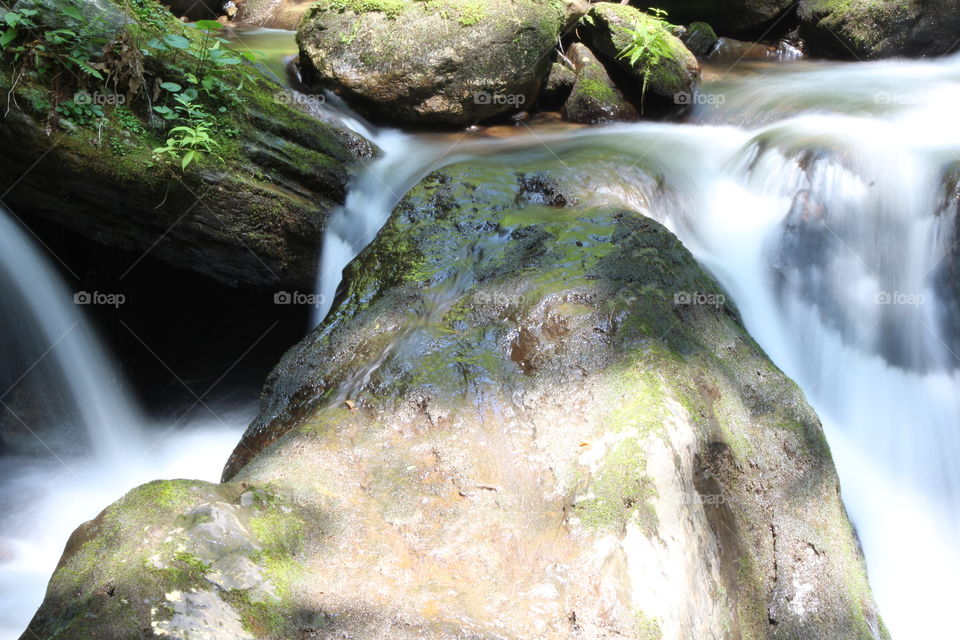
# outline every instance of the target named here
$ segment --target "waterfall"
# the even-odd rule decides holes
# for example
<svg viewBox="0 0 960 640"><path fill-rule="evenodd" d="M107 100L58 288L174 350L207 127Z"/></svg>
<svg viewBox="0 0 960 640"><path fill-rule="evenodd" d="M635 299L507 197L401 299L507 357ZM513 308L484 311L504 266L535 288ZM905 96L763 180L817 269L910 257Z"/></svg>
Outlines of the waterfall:
<svg viewBox="0 0 960 640"><path fill-rule="evenodd" d="M217 482L223 464L252 415L252 410L222 412L220 419L169 425L152 425L136 405L124 377L113 364L110 355L83 314L78 293L67 289L47 255L36 246L28 232L0 207L0 325L3 329L0 379L7 379L0 391L0 412L31 437L39 454L24 453L14 446L0 457L0 635L0 640L18 639L43 598L47 584L72 530L135 486L158 478L197 478ZM30 391L42 394L34 403L42 406L45 429L38 429L31 415L20 415L20 408L8 398L8 386L29 381Z"/></svg>
<svg viewBox="0 0 960 640"><path fill-rule="evenodd" d="M960 555L960 339L954 313L958 305L956 164L960 156L960 131L951 125L953 108L960 96L960 57L934 63L883 63L829 67L807 76L794 73L770 79L784 104L797 104L808 89L829 98L797 115L755 131L703 193L702 217L676 230L734 293L751 333L788 375L800 384L823 420L840 475L844 499L859 534L882 615L896 640L942 637L941 614L952 606ZM757 104L768 91L761 78L737 87L736 100ZM722 111L710 115L722 122Z"/></svg>
<svg viewBox="0 0 960 640"><path fill-rule="evenodd" d="M374 128L329 98L325 115L373 141L380 151L353 179L346 202L329 220L317 281L319 323L330 309L345 266L373 239L405 192L430 172L456 162L488 162L510 168L529 161L568 176L585 194L581 204L619 204L647 212L669 226L733 296L752 335L786 373L800 384L822 419L841 479L844 500L862 542L878 604L895 640L942 638L960 567L960 321L958 198L960 136L954 108L960 99L960 56L943 60L857 64L795 64L771 66L756 75L725 74L707 84L688 125L647 123L532 133L500 140L463 134L415 135ZM75 527L137 484L156 478L189 477L214 480L252 411L239 411L184 429L149 424L134 403L123 379L46 256L21 227L0 208L0 319L3 323L0 410L16 413L3 396L26 373L49 391L50 408L59 413L69 452L45 457L6 454L0 461L0 640L16 639L39 602L68 535ZM453 274L422 313L437 312L466 284L463 272ZM416 347L416 313L405 342L398 347ZM81 432L93 455L72 438Z"/></svg>
<svg viewBox="0 0 960 640"><path fill-rule="evenodd" d="M19 328L16 336L7 336L8 340L18 343L32 360L16 363L22 372L30 372L48 358L55 364L51 378L41 383L69 396L71 408L79 419L97 456L104 460L123 460L125 451L137 446L138 430L143 421L137 408L132 404L125 380L108 359L104 347L81 314L77 303L85 303L91 292L76 292L68 290L48 260L35 245L34 241L6 211L0 208L0 300L3 306L4 321ZM45 373L51 367L42 367ZM8 412L14 411L4 404ZM14 420L20 420L14 412Z"/></svg>

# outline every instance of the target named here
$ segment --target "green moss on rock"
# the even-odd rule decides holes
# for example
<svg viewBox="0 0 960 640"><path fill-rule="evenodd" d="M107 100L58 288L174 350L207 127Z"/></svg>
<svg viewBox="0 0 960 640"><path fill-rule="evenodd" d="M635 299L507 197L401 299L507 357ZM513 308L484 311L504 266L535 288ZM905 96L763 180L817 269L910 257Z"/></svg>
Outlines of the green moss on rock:
<svg viewBox="0 0 960 640"><path fill-rule="evenodd" d="M657 534L657 512L649 500L657 494L653 485L646 473L646 463L645 452L637 438L630 437L612 446L610 451L603 457L598 470L594 472L587 488L587 498L578 500L575 505L576 512L582 523L589 528L614 531L622 533L628 523L635 518L638 525L647 537Z"/></svg>

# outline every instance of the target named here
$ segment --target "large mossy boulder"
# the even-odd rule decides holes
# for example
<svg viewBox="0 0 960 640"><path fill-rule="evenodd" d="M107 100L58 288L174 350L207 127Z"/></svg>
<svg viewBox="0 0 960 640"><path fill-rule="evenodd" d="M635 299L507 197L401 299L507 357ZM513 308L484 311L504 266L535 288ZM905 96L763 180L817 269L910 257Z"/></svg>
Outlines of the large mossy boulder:
<svg viewBox="0 0 960 640"><path fill-rule="evenodd" d="M197 638L325 638L439 640L767 637L870 640L883 634L819 421L800 393L751 340L722 291L667 229L636 211L598 203L587 177L601 168L589 151L565 155L561 166L495 162L453 166L428 176L405 197L375 241L351 264L331 316L285 357L265 387L261 414L236 449L220 486L186 482L146 485L75 533L27 636L116 640L155 635ZM659 177L636 170L636 187L648 198L662 193Z"/></svg>
<svg viewBox="0 0 960 640"><path fill-rule="evenodd" d="M215 485L197 481L156 481L135 489L72 534L48 588L44 604L24 633L23 638L122 639L162 637L197 640L248 640L265 637L274 622L267 616L297 573L290 557L300 549L300 532L308 518L316 524L317 514L307 514L269 490L238 483Z"/></svg>
<svg viewBox="0 0 960 640"><path fill-rule="evenodd" d="M801 32L813 54L852 59L869 59L903 55L912 56L939 56L958 50L960 46L960 1L956 0L843 0L800 0L798 9L801 20Z"/></svg>
<svg viewBox="0 0 960 640"><path fill-rule="evenodd" d="M751 38L762 37L767 29L775 26L776 21L790 12L796 3L794 0L659 0L652 5L666 11L668 19L675 24L688 24L699 21L707 22L721 35ZM642 10L647 10L652 4L646 1L632 0L630 4Z"/></svg>
<svg viewBox="0 0 960 640"><path fill-rule="evenodd" d="M427 637L625 637L720 638L734 629L743 637L824 638L877 638L882 634L855 538L839 498L838 482L819 422L800 391L759 351L720 289L668 230L637 212L597 205L584 174L597 170L587 155L564 157L564 171L543 171L540 166L460 165L429 176L405 198L375 242L350 266L334 312L325 324L286 356L267 383L261 415L238 447L224 475L232 481L282 484L308 504L333 504L349 536L302 560L310 576L299 598L319 610L342 610L346 598L396 634L403 611ZM657 178L638 182L644 193L657 194ZM372 638L348 621L342 631ZM350 585L383 585L375 592Z"/></svg>
<svg viewBox="0 0 960 640"><path fill-rule="evenodd" d="M32 48L34 40L23 36L0 55L0 91L10 98L0 123L0 190L5 205L22 218L40 217L69 228L94 241L132 252L131 265L145 254L232 285L313 289L319 244L330 211L343 203L353 166L375 152L361 137L324 122L299 107L289 92L246 63L227 66L217 78L230 100L219 103L206 98L208 92L200 91L193 104L211 115L204 120L217 147L183 169L181 161L158 156L153 150L164 146L172 127L191 122L162 120L152 107L175 104L164 83L188 84L181 78L188 50L202 45L205 35L177 20L158 4L142 1L128 11L123 1L102 0L87 4L80 19L55 11L66 27L81 34L81 49L103 81L76 68L47 68L15 62L10 47ZM180 47L145 56L146 43L169 36ZM18 6L46 6L51 0L21 0ZM35 19L51 29L54 25L42 11Z"/></svg>
<svg viewBox="0 0 960 640"><path fill-rule="evenodd" d="M309 79L340 94L354 106L378 118L408 123L455 125L473 123L529 107L536 100L550 67L552 51L565 27L579 17L577 5L559 0L472 0L464 3L451 0L320 0L305 17L298 34L302 63Z"/></svg>
<svg viewBox="0 0 960 640"><path fill-rule="evenodd" d="M617 65L633 82L635 92L648 92L673 99L679 93L692 93L694 84L699 77L700 67L695 55L686 47L682 41L671 33L665 24L648 14L625 5L603 2L594 5L586 18L587 37L593 48L613 64ZM635 31L643 32L655 51L643 54L635 61L621 54L634 42Z"/></svg>

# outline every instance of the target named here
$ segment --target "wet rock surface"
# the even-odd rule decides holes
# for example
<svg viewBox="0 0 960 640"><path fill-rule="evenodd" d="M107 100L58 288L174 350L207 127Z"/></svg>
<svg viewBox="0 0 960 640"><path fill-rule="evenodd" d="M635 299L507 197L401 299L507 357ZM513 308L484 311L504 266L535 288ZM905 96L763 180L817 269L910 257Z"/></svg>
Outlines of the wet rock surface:
<svg viewBox="0 0 960 640"><path fill-rule="evenodd" d="M801 23L801 35L808 41L812 54L848 59L870 59L904 55L909 56L941 56L957 50L960 46L960 4L955 0L932 0L924 3L918 0L899 1L885 0L876 2L864 0L841 2L834 0L801 0L797 8Z"/></svg>
<svg viewBox="0 0 960 640"><path fill-rule="evenodd" d="M631 121L639 119L639 113L618 88L596 56L582 43L574 43L568 53L576 68L575 80L568 97L564 104L563 111L566 118L573 123L597 124L620 121Z"/></svg>
<svg viewBox="0 0 960 640"><path fill-rule="evenodd" d="M396 0L392 2L370 3L341 0L321 0L306 15L297 35L307 75L313 82L342 94L353 106L381 119L418 124L462 125L518 111L535 102L549 69L553 49L562 32L580 17L575 4L554 0L535 2L523 0L478 0L471 2Z"/></svg>
<svg viewBox="0 0 960 640"><path fill-rule="evenodd" d="M685 304L683 293L721 294L669 231L636 212L577 204L590 199L570 181L531 167L514 174L488 166L460 166L432 175L405 198L377 240L351 265L332 318L284 358L265 388L262 414L246 435L224 474L233 481L281 483L302 500L327 504L352 534L335 540L323 557L300 556L317 587L300 594L326 610L358 607L390 625L387 603L412 617L429 638L458 637L441 620L474 637L559 638L761 636L767 637L870 638L883 636L853 533L838 497L838 484L818 420L801 395L745 334L734 309L716 297L712 305ZM342 616L339 629L376 637Z"/></svg>

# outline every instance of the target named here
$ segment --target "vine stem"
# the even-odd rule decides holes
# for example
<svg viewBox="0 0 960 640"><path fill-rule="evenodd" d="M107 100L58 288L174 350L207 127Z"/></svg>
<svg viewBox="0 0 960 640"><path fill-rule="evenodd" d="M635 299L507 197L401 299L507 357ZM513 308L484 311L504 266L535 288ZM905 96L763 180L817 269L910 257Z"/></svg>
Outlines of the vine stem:
<svg viewBox="0 0 960 640"><path fill-rule="evenodd" d="M23 69L22 66L10 89L7 95L7 106L6 110L4 114L4 118L7 117L11 109L11 101L19 110L19 106L16 102L16 99L14 93L16 87L23 74Z"/></svg>

